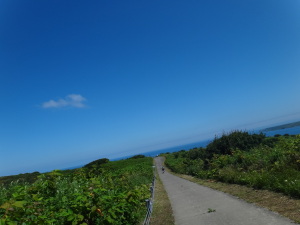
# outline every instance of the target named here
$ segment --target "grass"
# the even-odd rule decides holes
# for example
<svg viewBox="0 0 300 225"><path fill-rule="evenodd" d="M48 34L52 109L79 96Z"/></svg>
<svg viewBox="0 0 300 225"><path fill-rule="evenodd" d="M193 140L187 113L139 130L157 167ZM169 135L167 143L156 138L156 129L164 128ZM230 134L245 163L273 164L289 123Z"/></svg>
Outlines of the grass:
<svg viewBox="0 0 300 225"><path fill-rule="evenodd" d="M222 182L218 182L214 180L203 180L187 175L171 173L185 179L213 189L221 191L237 197L246 201L250 203L256 204L256 205L270 210L290 219L295 222L300 224L300 199L294 199L280 193L277 193L265 190L259 190L240 185L223 183Z"/></svg>
<svg viewBox="0 0 300 225"><path fill-rule="evenodd" d="M173 225L175 224L173 214L172 208L167 194L161 181L157 173L156 175L157 179L156 180L155 192L154 207L152 217L150 222L151 224L160 225Z"/></svg>

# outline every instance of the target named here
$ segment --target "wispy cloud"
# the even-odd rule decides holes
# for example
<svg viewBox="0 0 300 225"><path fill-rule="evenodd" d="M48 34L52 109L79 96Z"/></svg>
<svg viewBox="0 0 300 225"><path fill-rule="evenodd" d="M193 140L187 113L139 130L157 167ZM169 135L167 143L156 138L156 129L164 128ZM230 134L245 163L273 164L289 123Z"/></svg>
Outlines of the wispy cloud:
<svg viewBox="0 0 300 225"><path fill-rule="evenodd" d="M84 103L86 100L84 97L78 94L71 94L69 95L68 95L64 98L59 99L55 101L56 100L50 100L48 101L43 103L42 106L44 108L62 108L67 107L82 108L86 106Z"/></svg>

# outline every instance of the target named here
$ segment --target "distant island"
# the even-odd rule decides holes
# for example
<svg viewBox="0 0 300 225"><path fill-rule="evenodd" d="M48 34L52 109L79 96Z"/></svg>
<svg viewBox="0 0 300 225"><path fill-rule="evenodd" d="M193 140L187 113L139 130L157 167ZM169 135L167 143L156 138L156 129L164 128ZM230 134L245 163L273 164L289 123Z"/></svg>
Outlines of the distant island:
<svg viewBox="0 0 300 225"><path fill-rule="evenodd" d="M266 132L278 130L290 128L300 126L300 121L296 122L295 122L281 125L267 128L262 130L262 132Z"/></svg>

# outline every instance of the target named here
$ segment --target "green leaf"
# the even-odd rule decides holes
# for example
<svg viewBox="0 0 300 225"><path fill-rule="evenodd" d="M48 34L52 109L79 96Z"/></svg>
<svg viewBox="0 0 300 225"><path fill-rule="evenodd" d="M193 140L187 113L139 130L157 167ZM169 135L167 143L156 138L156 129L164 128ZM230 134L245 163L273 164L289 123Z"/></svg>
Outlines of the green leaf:
<svg viewBox="0 0 300 225"><path fill-rule="evenodd" d="M4 203L4 204L0 206L0 208L7 209L11 207L12 205L9 203L8 202Z"/></svg>
<svg viewBox="0 0 300 225"><path fill-rule="evenodd" d="M17 222L16 222L10 221L12 222L8 222L8 225L17 225Z"/></svg>
<svg viewBox="0 0 300 225"><path fill-rule="evenodd" d="M12 205L16 207L23 208L23 205L27 203L26 201L17 201L12 204Z"/></svg>
<svg viewBox="0 0 300 225"><path fill-rule="evenodd" d="M0 219L0 225L5 225L5 219Z"/></svg>
<svg viewBox="0 0 300 225"><path fill-rule="evenodd" d="M114 221L109 215L106 219L109 223L113 223Z"/></svg>
<svg viewBox="0 0 300 225"><path fill-rule="evenodd" d="M71 221L75 219L75 215L73 214L71 215L69 215L67 219L69 221Z"/></svg>
<svg viewBox="0 0 300 225"><path fill-rule="evenodd" d="M114 211L110 210L109 211L111 215L114 219L117 218L117 217Z"/></svg>
<svg viewBox="0 0 300 225"><path fill-rule="evenodd" d="M77 217L79 221L82 221L84 218L84 216L79 214L78 213Z"/></svg>
<svg viewBox="0 0 300 225"><path fill-rule="evenodd" d="M38 199L38 195L36 194L32 194L32 196L33 200L37 201Z"/></svg>
<svg viewBox="0 0 300 225"><path fill-rule="evenodd" d="M16 198L20 195L18 193L14 193L11 195L15 198Z"/></svg>

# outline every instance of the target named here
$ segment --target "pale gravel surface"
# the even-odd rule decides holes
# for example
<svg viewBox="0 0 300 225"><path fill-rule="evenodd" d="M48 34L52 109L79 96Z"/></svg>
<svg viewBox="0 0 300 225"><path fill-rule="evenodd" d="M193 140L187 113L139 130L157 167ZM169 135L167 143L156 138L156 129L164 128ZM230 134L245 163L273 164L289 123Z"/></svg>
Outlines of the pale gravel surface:
<svg viewBox="0 0 300 225"><path fill-rule="evenodd" d="M237 198L219 191L214 190L186 180L166 172L163 175L161 169L164 159L161 157L156 157L155 160L159 175L164 186L168 194L172 207L176 225L289 225L294 223L288 219L270 211L245 202ZM210 209L215 211L209 213Z"/></svg>

